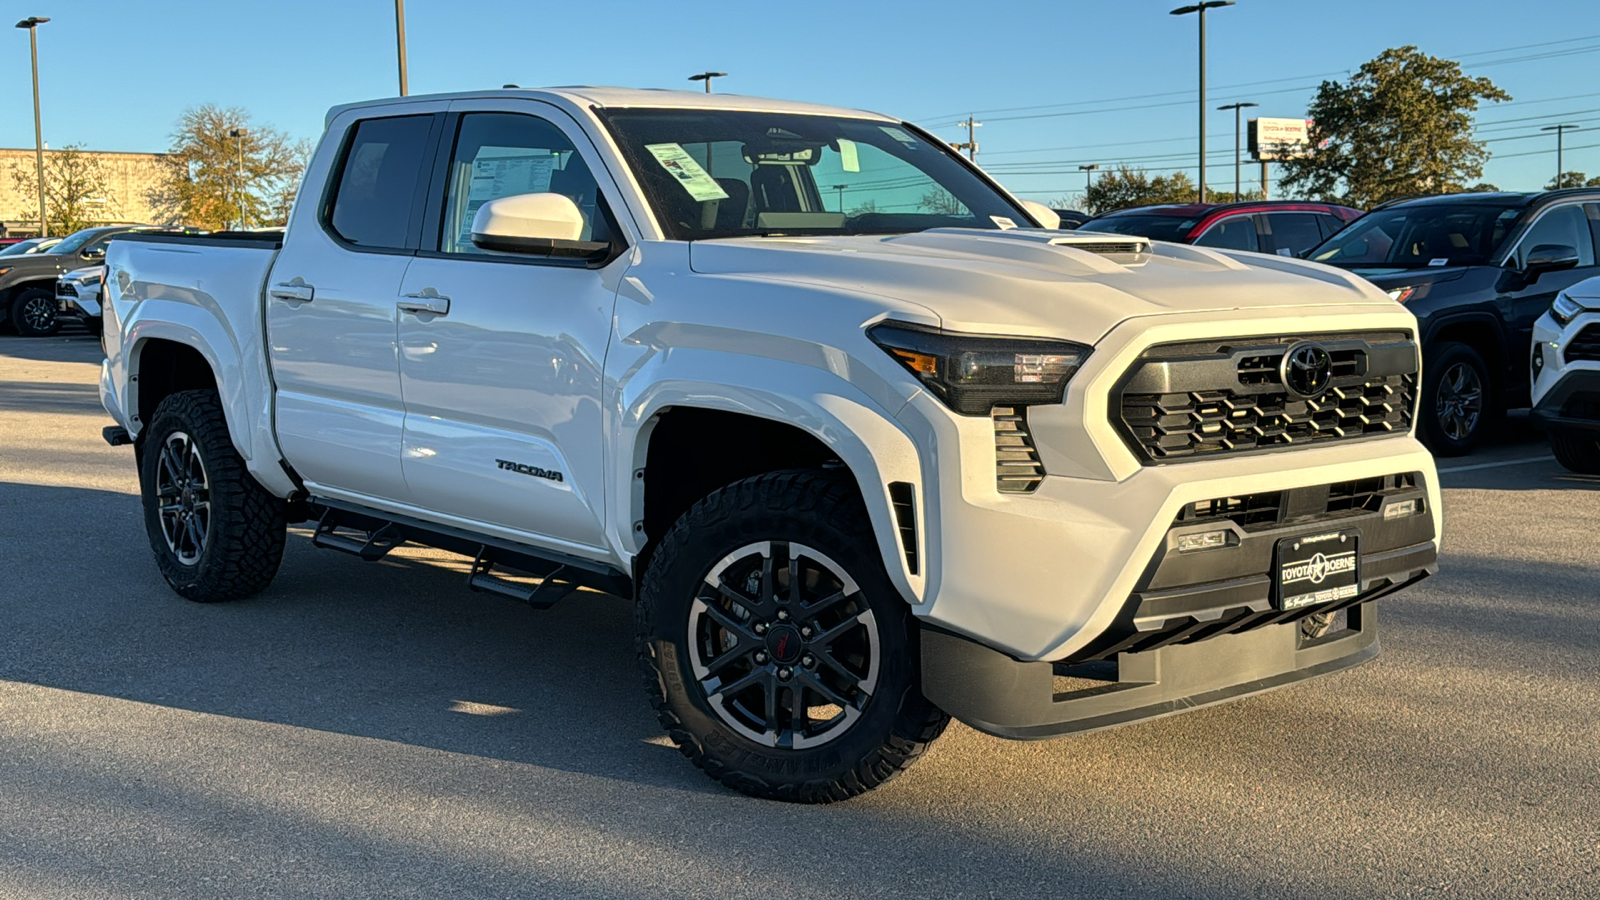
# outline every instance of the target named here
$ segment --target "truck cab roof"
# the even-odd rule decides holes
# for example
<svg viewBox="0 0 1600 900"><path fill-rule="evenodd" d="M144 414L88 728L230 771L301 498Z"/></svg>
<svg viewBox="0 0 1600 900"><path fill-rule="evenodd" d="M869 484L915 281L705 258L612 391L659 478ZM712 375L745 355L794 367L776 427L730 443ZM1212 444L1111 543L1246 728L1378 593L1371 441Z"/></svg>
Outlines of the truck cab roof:
<svg viewBox="0 0 1600 900"><path fill-rule="evenodd" d="M647 89L601 86L560 86L541 88L508 88L384 98L339 105L330 109L325 120L325 127L344 112L366 108L391 107L397 104L431 102L442 100L502 98L509 97L542 101L569 108L644 108L729 110L823 115L900 121L888 116L863 110L735 94L663 89Z"/></svg>

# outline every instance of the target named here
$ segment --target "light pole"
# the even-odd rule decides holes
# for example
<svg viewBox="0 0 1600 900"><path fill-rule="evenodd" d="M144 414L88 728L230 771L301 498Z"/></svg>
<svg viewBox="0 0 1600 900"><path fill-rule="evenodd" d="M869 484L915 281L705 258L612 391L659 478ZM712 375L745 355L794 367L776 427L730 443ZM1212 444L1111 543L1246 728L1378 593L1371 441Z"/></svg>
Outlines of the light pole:
<svg viewBox="0 0 1600 900"><path fill-rule="evenodd" d="M1198 180L1198 201L1204 203L1206 199L1206 38L1205 12L1209 9L1235 5L1235 0L1206 0L1204 2L1172 10L1170 14L1175 16L1198 12L1199 22L1199 77L1198 88L1199 130Z"/></svg>
<svg viewBox="0 0 1600 900"><path fill-rule="evenodd" d="M42 131L40 111L36 32L37 26L51 20L47 17L30 17L17 23L16 28L28 29L30 37L30 50L32 62L32 76L33 98L36 140L36 175L38 194L39 218L39 237L48 237L48 226L46 218L46 188L43 174L42 151Z"/></svg>
<svg viewBox="0 0 1600 900"><path fill-rule="evenodd" d="M1234 161L1235 175L1235 186L1234 199L1237 203L1241 197L1241 184L1240 109L1245 108L1253 108L1259 105L1252 102L1239 102L1218 107L1218 111L1235 110L1235 157Z"/></svg>
<svg viewBox="0 0 1600 900"><path fill-rule="evenodd" d="M704 83L705 94L712 93L712 80L721 77L726 77L729 73L710 71L704 72L690 76L687 80L694 81L699 81Z"/></svg>
<svg viewBox="0 0 1600 900"><path fill-rule="evenodd" d="M1557 189L1563 187L1564 173L1563 148L1563 141L1564 133L1569 130L1578 130L1580 126L1573 124L1560 124L1541 128L1541 131L1546 132L1555 131L1557 136L1557 176L1554 184Z"/></svg>
<svg viewBox="0 0 1600 900"><path fill-rule="evenodd" d="M842 214L844 212L843 197L843 192L850 186L847 184L837 184L830 187L839 192L839 210Z"/></svg>
<svg viewBox="0 0 1600 900"><path fill-rule="evenodd" d="M407 54L405 26L404 0L395 0L395 6L399 91L400 96L408 96Z"/></svg>
<svg viewBox="0 0 1600 900"><path fill-rule="evenodd" d="M1100 168L1098 164L1086 164L1078 166L1079 170L1084 172L1086 177L1085 187L1086 193L1092 186L1092 173Z"/></svg>
<svg viewBox="0 0 1600 900"><path fill-rule="evenodd" d="M238 162L236 196L239 208L239 219L241 232L247 228L245 192L244 140L248 133L248 129L242 128L234 128L229 131L229 136L237 141L238 151Z"/></svg>

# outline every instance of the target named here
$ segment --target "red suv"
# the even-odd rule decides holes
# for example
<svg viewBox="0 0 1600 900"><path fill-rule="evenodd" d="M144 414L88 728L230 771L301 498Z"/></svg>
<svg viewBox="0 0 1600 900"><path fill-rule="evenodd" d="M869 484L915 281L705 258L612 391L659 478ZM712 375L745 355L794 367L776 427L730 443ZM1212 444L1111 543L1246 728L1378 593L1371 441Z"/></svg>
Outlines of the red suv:
<svg viewBox="0 0 1600 900"><path fill-rule="evenodd" d="M1178 204L1130 208L1099 216L1080 226L1079 231L1137 235L1154 240L1191 244L1222 249L1244 250L1299 257L1363 214L1360 210L1332 204L1292 201L1258 201L1221 204Z"/></svg>

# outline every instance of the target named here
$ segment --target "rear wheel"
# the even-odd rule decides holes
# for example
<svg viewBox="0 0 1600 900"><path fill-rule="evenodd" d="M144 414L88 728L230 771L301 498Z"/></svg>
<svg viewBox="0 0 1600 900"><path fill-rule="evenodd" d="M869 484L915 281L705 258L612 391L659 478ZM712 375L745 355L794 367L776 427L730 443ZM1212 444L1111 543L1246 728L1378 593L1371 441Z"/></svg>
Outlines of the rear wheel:
<svg viewBox="0 0 1600 900"><path fill-rule="evenodd" d="M25 336L48 336L58 331L61 325L56 297L51 291L41 288L31 288L19 292L12 302L10 317L18 332Z"/></svg>
<svg viewBox="0 0 1600 900"><path fill-rule="evenodd" d="M259 592L269 584L278 569L285 542L286 523L284 502L268 493L250 475L230 440L218 395L213 390L177 392L162 400L142 438L141 482L147 535L161 573L175 593L200 603L241 599Z"/></svg>
<svg viewBox="0 0 1600 900"><path fill-rule="evenodd" d="M1590 475L1600 475L1600 439L1593 436L1551 433L1549 439L1554 454L1562 466L1575 473Z"/></svg>
<svg viewBox="0 0 1600 900"><path fill-rule="evenodd" d="M1470 452L1481 440L1495 411L1492 402L1492 384L1487 367L1478 351L1467 344L1449 342L1437 345L1427 362L1419 413L1422 439L1437 456L1457 456Z"/></svg>
<svg viewBox="0 0 1600 900"><path fill-rule="evenodd" d="M910 611L886 576L860 499L849 483L821 472L783 472L746 479L715 492L686 513L663 540L647 568L638 609L639 649L651 698L662 723L685 756L724 785L757 797L798 802L829 802L854 796L881 785L909 766L942 731L949 719L921 695L915 628Z"/></svg>

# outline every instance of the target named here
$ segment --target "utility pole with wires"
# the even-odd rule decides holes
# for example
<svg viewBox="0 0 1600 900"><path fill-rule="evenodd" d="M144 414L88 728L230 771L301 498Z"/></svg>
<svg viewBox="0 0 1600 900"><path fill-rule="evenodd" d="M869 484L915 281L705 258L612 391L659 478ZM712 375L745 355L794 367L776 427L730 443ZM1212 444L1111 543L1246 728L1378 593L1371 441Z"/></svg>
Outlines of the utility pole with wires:
<svg viewBox="0 0 1600 900"><path fill-rule="evenodd" d="M1574 124L1560 124L1541 128L1542 132L1555 132L1557 137L1557 175L1554 185L1556 189L1562 188L1565 175L1563 153L1563 141L1564 133L1569 130L1578 130L1581 126Z"/></svg>
<svg viewBox="0 0 1600 900"><path fill-rule="evenodd" d="M953 141L951 145L954 149L967 151L970 160L975 162L976 154L979 146L975 139L975 127L981 127L983 123L977 121L970 114L966 120L955 124L959 127L966 127L968 131L968 141L958 143Z"/></svg>

